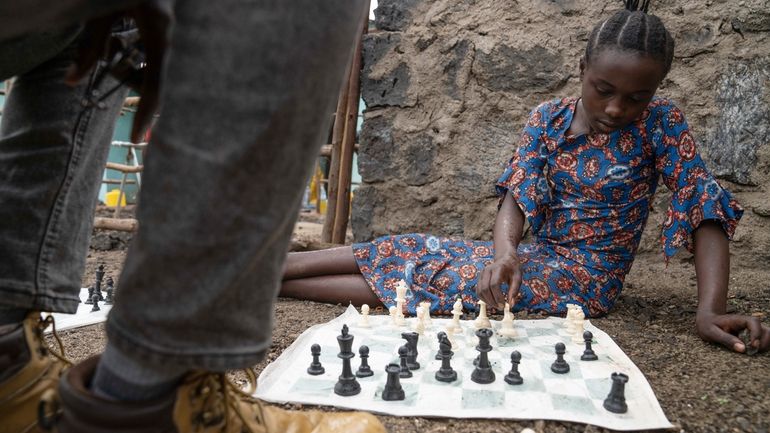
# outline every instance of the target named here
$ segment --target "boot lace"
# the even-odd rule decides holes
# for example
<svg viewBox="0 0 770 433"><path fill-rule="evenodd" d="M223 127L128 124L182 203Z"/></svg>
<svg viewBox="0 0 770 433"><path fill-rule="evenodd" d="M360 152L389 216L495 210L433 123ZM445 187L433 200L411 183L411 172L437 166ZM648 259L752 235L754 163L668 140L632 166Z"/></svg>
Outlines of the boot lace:
<svg viewBox="0 0 770 433"><path fill-rule="evenodd" d="M264 425L264 414L261 402L252 396L256 388L256 376L251 369L244 369L249 381L249 390L245 391L226 377L224 373L203 372L189 379L201 381L196 388L195 395L202 399L201 410L195 418L195 423L205 426L217 425L224 422L224 431L232 431L229 429L236 426L231 424L236 420L240 420L241 432L257 433L252 427L254 420L259 425ZM243 407L242 402L246 403L253 408L253 412Z"/></svg>
<svg viewBox="0 0 770 433"><path fill-rule="evenodd" d="M40 347L44 354L48 352L68 367L74 364L66 356L64 346L56 330L55 320L52 315L48 315L38 322L36 329L37 335L41 342L42 343ZM45 343L43 336L44 330L50 325L52 328L52 334L56 342L58 348L58 352L51 350Z"/></svg>

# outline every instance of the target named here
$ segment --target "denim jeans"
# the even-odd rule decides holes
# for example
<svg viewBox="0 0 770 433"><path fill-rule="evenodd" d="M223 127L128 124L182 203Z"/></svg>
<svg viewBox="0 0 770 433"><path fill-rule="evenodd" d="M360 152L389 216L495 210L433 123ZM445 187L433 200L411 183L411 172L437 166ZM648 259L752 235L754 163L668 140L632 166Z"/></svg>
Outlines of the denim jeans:
<svg viewBox="0 0 770 433"><path fill-rule="evenodd" d="M118 297L106 325L110 341L124 353L148 363L173 363L184 367L217 370L244 367L260 361L270 344L274 301L279 287L282 267L301 198L312 165L325 138L331 114L366 10L362 0L218 0L178 0L175 5L175 21L161 100L164 108L149 143L137 216L140 228L132 240L118 287ZM46 296L39 286L26 285L31 300ZM19 184L13 191L21 194L27 186ZM90 219L91 208L80 210Z"/></svg>
<svg viewBox="0 0 770 433"><path fill-rule="evenodd" d="M7 96L0 125L0 303L5 306L47 311L74 313L78 304L78 294L93 223L93 212L115 123L126 91L118 91L105 100L105 108L83 105L83 99L96 89L93 78L97 70L80 85L71 88L63 82L65 72L72 62L77 48L79 27L63 31L19 38L0 44L0 69L10 75L18 73L11 92ZM98 86L101 91L116 85L116 80L108 78Z"/></svg>

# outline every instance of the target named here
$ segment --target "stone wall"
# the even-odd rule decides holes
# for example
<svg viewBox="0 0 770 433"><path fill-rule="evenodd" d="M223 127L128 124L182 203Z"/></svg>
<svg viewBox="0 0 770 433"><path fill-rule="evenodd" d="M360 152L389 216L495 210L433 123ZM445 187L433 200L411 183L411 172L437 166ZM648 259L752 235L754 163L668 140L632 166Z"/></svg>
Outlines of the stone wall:
<svg viewBox="0 0 770 433"><path fill-rule="evenodd" d="M380 0L375 15L376 30L364 39L363 98L367 106L360 142L359 167L363 182L354 199L352 223L355 240L365 240L382 234L418 231L489 240L497 204L493 185L511 155L528 111L546 99L579 94L579 61L593 25L623 6L619 0ZM650 10L661 17L677 43L674 65L658 94L674 99L687 115L706 163L747 209L733 250L757 265L770 263L770 206L768 202L770 159L770 5L767 0L655 0ZM669 196L661 186L642 245L642 251L656 250L659 223Z"/></svg>

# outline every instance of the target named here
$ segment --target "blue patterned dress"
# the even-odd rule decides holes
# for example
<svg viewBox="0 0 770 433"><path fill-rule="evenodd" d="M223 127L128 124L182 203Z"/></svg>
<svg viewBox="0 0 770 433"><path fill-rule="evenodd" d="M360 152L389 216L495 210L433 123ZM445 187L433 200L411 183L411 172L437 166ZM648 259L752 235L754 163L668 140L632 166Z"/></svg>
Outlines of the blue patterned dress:
<svg viewBox="0 0 770 433"><path fill-rule="evenodd" d="M552 314L564 314L568 303L580 304L588 317L602 316L610 310L621 291L624 279L631 267L660 177L673 194L662 229L661 242L666 261L682 246L692 250L692 232L704 219L720 222L728 238L732 237L743 210L733 198L708 172L697 150L683 113L668 99L654 98L637 121L611 133L571 136L566 135L577 105L578 98L564 98L543 103L532 112L522 134L517 151L496 184L498 195L511 194L529 222L533 237L532 243L520 245L518 251L521 262L522 282L514 310L542 311ZM475 288L483 267L493 261L492 242L438 237L424 234L407 234L381 237L370 242L353 244L354 254L361 272L372 289L386 306L395 305L395 284L403 278L412 285L406 309L413 314L419 302L430 301L432 313L449 313L456 298L460 295L466 308L474 308L477 299Z"/></svg>

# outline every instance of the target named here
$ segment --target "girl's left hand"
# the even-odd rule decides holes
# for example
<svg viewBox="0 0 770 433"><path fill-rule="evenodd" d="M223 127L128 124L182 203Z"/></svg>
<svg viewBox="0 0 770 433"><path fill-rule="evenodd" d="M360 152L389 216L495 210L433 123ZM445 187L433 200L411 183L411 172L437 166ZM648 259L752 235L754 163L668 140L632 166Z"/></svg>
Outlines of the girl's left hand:
<svg viewBox="0 0 770 433"><path fill-rule="evenodd" d="M737 336L745 329L749 331L749 340L751 347L761 352L766 351L770 349L770 327L763 325L758 318L749 316L728 314L698 314L696 318L696 323L698 334L703 340L718 343L735 351L741 353L745 353L747 348L743 341Z"/></svg>

